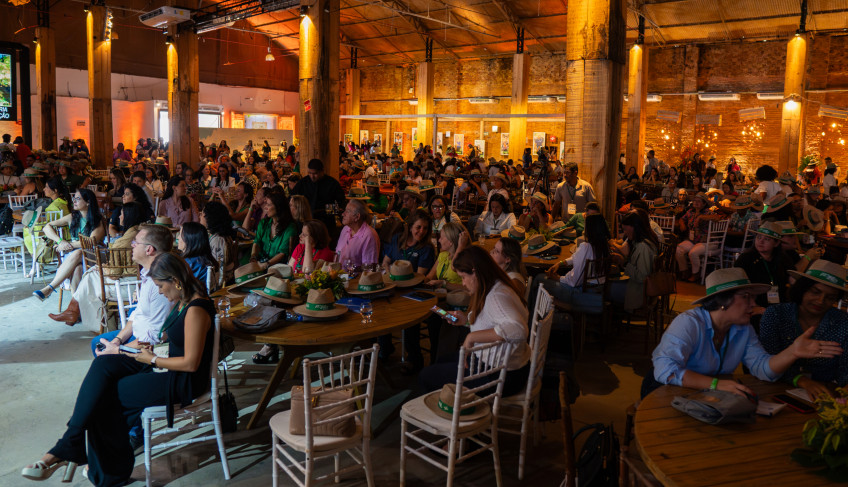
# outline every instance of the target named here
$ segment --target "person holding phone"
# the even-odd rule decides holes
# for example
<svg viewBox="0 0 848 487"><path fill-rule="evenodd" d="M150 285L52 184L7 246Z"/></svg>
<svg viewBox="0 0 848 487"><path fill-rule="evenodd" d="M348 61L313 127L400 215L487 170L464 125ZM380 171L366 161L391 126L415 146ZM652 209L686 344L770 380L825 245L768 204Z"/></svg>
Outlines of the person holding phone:
<svg viewBox="0 0 848 487"><path fill-rule="evenodd" d="M764 349L750 323L755 307L755 297L768 291L771 286L767 284L752 283L743 269L734 267L713 271L706 279L706 296L693 301L693 305L700 305L679 315L672 321L652 355L653 371L645 377L642 386L642 397L664 384L700 389L722 390L745 396L755 394L752 390L734 380L720 378L733 372L743 362L752 375L762 380L777 381L798 359L825 359L839 356L844 352L839 342L812 339L817 327L811 327L792 340L787 347L773 355Z"/></svg>
<svg viewBox="0 0 848 487"><path fill-rule="evenodd" d="M169 344L169 357L157 357L150 348L140 348L137 354L113 350L94 359L82 384L67 429L59 441L39 461L22 469L22 476L32 480L43 480L63 465L67 465L65 478L72 480L75 464L88 464L88 480L99 486L125 485L129 481L135 462L135 456L129 440L127 424L136 422L146 407L164 405L168 414L168 425L172 428L174 405L185 407L208 389L214 339L214 305L205 292L205 286L194 277L183 260L172 253L162 253L154 259L150 268L149 277L165 299L175 304L159 333L160 338L166 336ZM154 367L164 369L166 373L153 373ZM111 344L107 348L116 349L117 345Z"/></svg>
<svg viewBox="0 0 848 487"><path fill-rule="evenodd" d="M843 349L848 350L848 313L835 307L839 300L845 298L846 290L844 283L848 277L848 270L835 263L820 259L812 263L806 272L788 271L798 278L789 289L788 302L768 307L760 323L759 339L768 353L775 354L791 345L796 338L813 328L813 338L838 342ZM848 382L848 354L843 353L831 358L801 359L792 364L780 377L783 381L806 390L812 400L823 394L832 396L834 387L844 387Z"/></svg>

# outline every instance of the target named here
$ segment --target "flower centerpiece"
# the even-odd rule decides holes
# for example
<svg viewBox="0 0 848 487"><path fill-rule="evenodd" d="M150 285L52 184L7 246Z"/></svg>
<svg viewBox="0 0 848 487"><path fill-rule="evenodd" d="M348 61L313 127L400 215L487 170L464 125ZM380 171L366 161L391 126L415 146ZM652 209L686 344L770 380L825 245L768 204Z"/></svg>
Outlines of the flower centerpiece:
<svg viewBox="0 0 848 487"><path fill-rule="evenodd" d="M836 388L838 397L832 397L825 395L819 396L815 401L818 406L818 418L809 420L805 424L802 435L803 441L807 448L796 449L791 453L791 458L805 467L822 468L818 473L835 482L848 482L848 390L841 388Z"/></svg>
<svg viewBox="0 0 848 487"><path fill-rule="evenodd" d="M337 270L331 270L328 272L320 270L314 270L311 274L304 276L304 280L296 286L296 293L301 296L306 296L310 289L331 289L336 299L342 298L345 290L344 283Z"/></svg>

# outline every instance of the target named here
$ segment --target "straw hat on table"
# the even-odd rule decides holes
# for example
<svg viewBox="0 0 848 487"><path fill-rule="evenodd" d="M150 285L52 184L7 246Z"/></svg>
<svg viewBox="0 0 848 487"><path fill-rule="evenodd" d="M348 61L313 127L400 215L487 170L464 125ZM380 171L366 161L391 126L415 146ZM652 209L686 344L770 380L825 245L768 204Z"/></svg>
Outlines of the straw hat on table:
<svg viewBox="0 0 848 487"><path fill-rule="evenodd" d="M391 264L388 275L390 280L396 285L401 288L414 286L422 282L425 276L423 274L415 273L413 266L408 260L397 260Z"/></svg>
<svg viewBox="0 0 848 487"><path fill-rule="evenodd" d="M529 238L526 243L522 248L523 253L530 255L538 254L553 247L555 244L552 242L548 242L542 234L536 234Z"/></svg>
<svg viewBox="0 0 848 487"><path fill-rule="evenodd" d="M393 288L397 285L392 282L380 272L364 271L357 280L350 282L347 290L348 294L357 295L363 295L383 292Z"/></svg>
<svg viewBox="0 0 848 487"><path fill-rule="evenodd" d="M349 311L346 306L335 304L334 295L330 289L310 289L307 295L305 304L293 307L293 311L298 314L305 316L321 318L330 318L340 316Z"/></svg>
<svg viewBox="0 0 848 487"><path fill-rule="evenodd" d="M267 272L256 262L249 262L248 264L238 267L234 272L235 283L225 288L229 291L243 290L245 293L249 289L265 287L265 282L261 280L271 275L271 273Z"/></svg>
<svg viewBox="0 0 848 487"><path fill-rule="evenodd" d="M284 304L299 304L303 302L302 297L298 296L290 286L290 281L276 276L270 276L264 288L260 290L256 289L250 291L256 294Z"/></svg>
<svg viewBox="0 0 848 487"><path fill-rule="evenodd" d="M501 234L502 237L508 237L522 242L525 238L525 228L521 226L517 225L512 225L511 227L502 231Z"/></svg>

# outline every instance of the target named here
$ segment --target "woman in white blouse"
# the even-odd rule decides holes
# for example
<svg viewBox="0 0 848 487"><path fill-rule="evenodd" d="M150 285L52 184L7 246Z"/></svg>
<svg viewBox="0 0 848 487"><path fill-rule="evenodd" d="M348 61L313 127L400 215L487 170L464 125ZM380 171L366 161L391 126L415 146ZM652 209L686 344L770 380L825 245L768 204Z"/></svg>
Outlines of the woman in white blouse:
<svg viewBox="0 0 848 487"><path fill-rule="evenodd" d="M488 235L499 234L504 230L508 230L512 226L516 224L516 219L513 213L509 212L509 206L507 200L500 194L494 193L489 201L489 208L480 215L475 228L476 234Z"/></svg>
<svg viewBox="0 0 848 487"><path fill-rule="evenodd" d="M609 231L604 218L599 214L587 214L585 218L584 241L578 245L572 256L564 261L567 267L572 267L563 277L558 274L562 261L555 264L543 274L539 274L535 277L531 286L531 293L528 303L534 305L538 287L540 283L558 300L568 303L577 302L580 298L584 281L584 275L588 270L586 265L587 261L601 259L605 262L610 263ZM590 284L602 284L605 278L591 280ZM605 271L600 273L605 275Z"/></svg>
<svg viewBox="0 0 848 487"><path fill-rule="evenodd" d="M456 326L469 326L470 330L462 345L467 348L484 343L507 341L515 347L508 360L506 377L503 389L503 397L519 393L523 389L528 375L530 352L527 342L528 332L527 320L528 312L526 305L515 284L484 249L478 246L471 246L458 253L454 259L453 267L472 296L468 312L454 311L449 313L457 318L456 322L447 321ZM443 385L455 382L459 357L455 355L452 361L440 363L422 369L419 376L419 382L425 392L441 389ZM465 385L470 388L481 384L469 380Z"/></svg>
<svg viewBox="0 0 848 487"><path fill-rule="evenodd" d="M221 164L218 168L218 177L213 180L212 186L215 187L221 188L222 191L226 191L235 186L236 182L234 177L230 176L230 170L229 166Z"/></svg>

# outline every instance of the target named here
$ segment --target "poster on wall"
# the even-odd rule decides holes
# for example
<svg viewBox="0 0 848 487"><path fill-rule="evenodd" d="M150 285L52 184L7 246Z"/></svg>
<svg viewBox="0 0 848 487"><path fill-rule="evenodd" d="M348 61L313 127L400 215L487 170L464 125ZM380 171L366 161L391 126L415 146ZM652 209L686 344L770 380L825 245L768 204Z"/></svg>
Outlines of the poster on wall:
<svg viewBox="0 0 848 487"><path fill-rule="evenodd" d="M539 149L544 147L546 142L546 132L533 132L533 137L532 154L535 155L538 153Z"/></svg>
<svg viewBox="0 0 848 487"><path fill-rule="evenodd" d="M443 132L437 132L437 151L442 151L443 149L443 144L444 136Z"/></svg>
<svg viewBox="0 0 848 487"><path fill-rule="evenodd" d="M15 68L15 60L14 51L0 51L0 120L7 121L16 121L17 119Z"/></svg>
<svg viewBox="0 0 848 487"><path fill-rule="evenodd" d="M464 155L464 134L454 134L454 147L457 155Z"/></svg>
<svg viewBox="0 0 848 487"><path fill-rule="evenodd" d="M418 143L417 127L412 127L411 132L411 139L413 146L413 148L416 148Z"/></svg>
<svg viewBox="0 0 848 487"><path fill-rule="evenodd" d="M477 149L478 157L486 158L485 157L485 153L486 155L485 148L486 144L485 140L477 139L475 139L473 143L476 149Z"/></svg>
<svg viewBox="0 0 848 487"><path fill-rule="evenodd" d="M394 132L393 143L397 148L399 151L403 151L403 132Z"/></svg>
<svg viewBox="0 0 848 487"><path fill-rule="evenodd" d="M501 133L500 144L500 155L505 156L509 156L509 133Z"/></svg>
<svg viewBox="0 0 848 487"><path fill-rule="evenodd" d="M344 134L344 143L346 146L351 143L353 139L353 135L351 134Z"/></svg>
<svg viewBox="0 0 848 487"><path fill-rule="evenodd" d="M360 144L366 143L368 140L369 135L369 131L367 130L360 130L360 135L359 133L360 139Z"/></svg>
<svg viewBox="0 0 848 487"><path fill-rule="evenodd" d="M382 141L383 139L382 134L376 133L373 136L374 140L373 141L377 148L380 149L382 148Z"/></svg>
<svg viewBox="0 0 848 487"><path fill-rule="evenodd" d="M559 146L559 159L561 162L564 158L565 150L565 143L564 141L560 141Z"/></svg>

